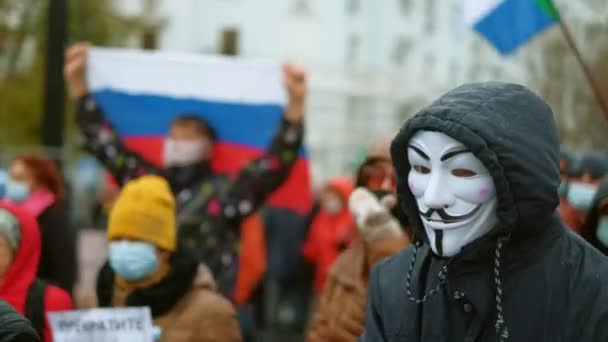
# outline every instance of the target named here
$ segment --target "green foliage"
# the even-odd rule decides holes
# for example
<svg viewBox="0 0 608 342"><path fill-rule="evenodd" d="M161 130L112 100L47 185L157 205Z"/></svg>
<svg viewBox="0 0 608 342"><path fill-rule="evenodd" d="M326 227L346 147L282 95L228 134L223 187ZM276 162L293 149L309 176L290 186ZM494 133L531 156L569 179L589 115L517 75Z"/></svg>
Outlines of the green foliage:
<svg viewBox="0 0 608 342"><path fill-rule="evenodd" d="M49 0L44 1L34 0L0 0L0 146L36 145L40 143L43 100L46 34L46 11ZM139 17L126 17L117 12L113 1L94 1L68 0L68 44L83 40L87 40L96 45L122 46L144 26ZM73 120L67 119L66 124L71 127ZM72 107L68 104L68 110Z"/></svg>
<svg viewBox="0 0 608 342"><path fill-rule="evenodd" d="M69 40L71 43L85 40L90 41L93 45L116 46L120 46L124 45L128 37L143 27L143 23L141 19L137 17L126 17L117 13L112 1L83 1L71 0L69 4L70 19L68 24Z"/></svg>
<svg viewBox="0 0 608 342"><path fill-rule="evenodd" d="M35 60L31 69L27 72L17 74L6 79L0 83L0 126L0 146L38 144L40 141L40 133L43 85L43 62L40 55Z"/></svg>

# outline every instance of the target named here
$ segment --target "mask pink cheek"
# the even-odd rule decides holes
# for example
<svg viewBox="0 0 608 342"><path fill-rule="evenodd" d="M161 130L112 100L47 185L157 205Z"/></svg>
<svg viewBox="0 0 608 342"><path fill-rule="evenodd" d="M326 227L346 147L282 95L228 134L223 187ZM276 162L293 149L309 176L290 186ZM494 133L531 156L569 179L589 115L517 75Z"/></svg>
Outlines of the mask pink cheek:
<svg viewBox="0 0 608 342"><path fill-rule="evenodd" d="M490 191L486 188L482 188L479 192L479 196L480 200L486 200L488 196Z"/></svg>
<svg viewBox="0 0 608 342"><path fill-rule="evenodd" d="M408 184L409 188L412 193L415 193L415 189L414 185L410 182L408 182Z"/></svg>

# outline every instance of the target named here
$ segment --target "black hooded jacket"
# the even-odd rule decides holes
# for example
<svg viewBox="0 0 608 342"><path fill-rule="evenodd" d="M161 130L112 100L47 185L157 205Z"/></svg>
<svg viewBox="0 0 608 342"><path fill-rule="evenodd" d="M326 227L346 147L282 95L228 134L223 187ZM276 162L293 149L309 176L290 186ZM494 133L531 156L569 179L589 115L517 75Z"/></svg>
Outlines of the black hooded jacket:
<svg viewBox="0 0 608 342"><path fill-rule="evenodd" d="M608 341L608 261L583 240L567 230L554 212L558 204L559 166L559 142L551 110L541 99L522 86L498 83L467 84L456 88L406 122L392 144L391 151L398 178L398 191L400 202L415 230L417 247L407 249L377 265L371 274L365 330L361 342L401 341L414 342L472 341ZM456 256L448 259L435 256L429 248L415 199L406 183L410 167L407 157L408 140L419 130L439 131L461 142L487 167L494 180L498 200L497 215L500 223L488 234L464 247ZM423 303L415 303L410 297L420 299L432 292ZM440 273L445 274L445 281L440 281ZM412 286L408 290L408 277Z"/></svg>
<svg viewBox="0 0 608 342"><path fill-rule="evenodd" d="M21 316L14 308L4 301L0 299L0 342L38 342L41 340L28 320Z"/></svg>
<svg viewBox="0 0 608 342"><path fill-rule="evenodd" d="M591 209L587 215L580 234L592 245L599 250L605 255L608 255L608 246L603 245L597 238L597 227L601 216L600 207L602 205L608 200L608 176L601 183L593 200Z"/></svg>
<svg viewBox="0 0 608 342"><path fill-rule="evenodd" d="M124 144L120 137L119 133L107 119L103 110L90 94L79 99L76 111L76 121L84 136L84 147L104 165L121 186L133 179L148 174L163 175L171 185L176 200L179 240L184 249L209 266L220 290L225 296L231 296L235 286L238 269L238 260L240 230L243 220L253 214L265 203L267 198L286 181L298 159L298 154L303 142L303 125L292 123L283 117L277 131L266 153L243 167L237 176L216 173L212 170L210 161L201 161L191 165L161 169L154 165L141 155Z"/></svg>

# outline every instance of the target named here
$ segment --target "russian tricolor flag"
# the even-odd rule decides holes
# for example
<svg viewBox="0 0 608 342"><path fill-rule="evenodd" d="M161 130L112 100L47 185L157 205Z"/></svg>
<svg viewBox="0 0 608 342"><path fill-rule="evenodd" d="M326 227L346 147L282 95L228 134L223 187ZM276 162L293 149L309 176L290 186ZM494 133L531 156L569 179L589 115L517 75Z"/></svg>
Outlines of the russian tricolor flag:
<svg viewBox="0 0 608 342"><path fill-rule="evenodd" d="M551 0L466 0L464 13L466 24L472 27L492 44L501 54L506 55L510 54L537 34L559 21L559 14Z"/></svg>
<svg viewBox="0 0 608 342"><path fill-rule="evenodd" d="M281 69L278 64L215 56L208 56L100 48L90 48L87 79L93 96L101 105L107 117L130 148L138 152L151 162L160 166L163 159L163 138L167 133L171 122L177 115L185 113L199 115L210 123L217 131L219 140L214 153L213 167L215 171L222 173L234 173L239 171L246 163L264 152L278 128L286 101L286 93L282 83ZM304 214L311 208L312 199L307 155L303 149L290 178L269 199L268 205L292 209Z"/></svg>

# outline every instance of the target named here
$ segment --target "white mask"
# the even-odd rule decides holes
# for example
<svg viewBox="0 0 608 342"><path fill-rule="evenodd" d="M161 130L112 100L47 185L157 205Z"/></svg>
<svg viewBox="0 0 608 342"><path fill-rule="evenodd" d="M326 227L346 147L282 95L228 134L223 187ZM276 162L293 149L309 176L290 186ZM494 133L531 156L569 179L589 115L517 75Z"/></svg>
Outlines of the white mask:
<svg viewBox="0 0 608 342"><path fill-rule="evenodd" d="M343 205L341 201L337 199L332 199L328 200L324 203L323 208L327 213L331 215L335 215L341 212L343 208Z"/></svg>
<svg viewBox="0 0 608 342"><path fill-rule="evenodd" d="M488 233L498 222L496 213L497 201L494 183L490 173L480 160L473 155L463 144L442 133L427 131L420 131L409 140L408 157L411 168L408 178L409 187L416 199L423 224L432 249L435 254L448 257L456 255L464 246Z"/></svg>
<svg viewBox="0 0 608 342"><path fill-rule="evenodd" d="M166 138L164 144L164 167L185 166L198 162L204 158L208 157L210 144L207 139L192 141L175 140L170 138Z"/></svg>

